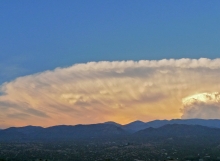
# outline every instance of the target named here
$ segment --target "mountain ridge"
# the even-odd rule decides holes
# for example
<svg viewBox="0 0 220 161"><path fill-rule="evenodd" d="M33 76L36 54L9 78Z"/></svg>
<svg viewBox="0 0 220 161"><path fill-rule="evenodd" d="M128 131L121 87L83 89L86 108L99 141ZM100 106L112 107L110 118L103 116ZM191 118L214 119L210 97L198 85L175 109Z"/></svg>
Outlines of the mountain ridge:
<svg viewBox="0 0 220 161"><path fill-rule="evenodd" d="M13 127L3 130L0 131L0 141L24 141L43 140L47 141L54 140L69 140L74 139L72 140L82 139L101 138L114 137L123 136L129 134L125 130L117 126L109 124L93 124L89 125L60 125L48 127L47 128L39 127L28 126L24 127Z"/></svg>
<svg viewBox="0 0 220 161"><path fill-rule="evenodd" d="M140 126L136 126L135 128L129 130L133 130L133 132L135 132L141 130L142 130L149 127L158 128L168 124L177 124L194 125L199 125L209 127L216 128L220 128L220 120L218 119L199 119L195 118L197 119L180 119L164 120L155 120L147 122L146 122Z"/></svg>
<svg viewBox="0 0 220 161"><path fill-rule="evenodd" d="M134 132L127 131L122 127L113 124L109 124L101 123L102 124L81 125L77 125L73 126L69 125L62 125L54 126L46 128L29 126L18 128L13 127L0 131L0 142L16 142L39 141L77 141L81 140L82 141L94 139L98 140L107 139L128 139L143 140L147 139L148 140L167 139L171 138L188 137L190 136L191 138L198 137L202 138L202 137L219 138L220 134L220 128L216 128L198 125L176 124L167 124L160 127L150 127Z"/></svg>
<svg viewBox="0 0 220 161"><path fill-rule="evenodd" d="M165 141L180 140L184 141L188 140L198 141L200 142L205 139L204 138L209 140L210 141L215 142L220 141L220 137L219 139L220 133L220 128L212 128L199 125L193 125L175 124L168 124L158 128L152 128L152 127L141 130L132 134L132 139L138 140L141 141L145 140L154 141L164 140Z"/></svg>
<svg viewBox="0 0 220 161"><path fill-rule="evenodd" d="M0 131L3 130L14 128L31 128L29 129L38 128L44 128L44 129L52 127L63 126L81 126L79 125L86 126L102 124L107 124L116 125L119 127L121 127L126 130L134 132L137 131L150 127L158 128L165 125L170 124L177 124L196 125L200 125L215 128L220 128L220 119L202 119L196 118L194 119L180 119L162 120L153 120L148 122L144 122L139 120L133 121L129 123L123 125L113 121L108 121L103 123L87 124L66 125L56 125L47 127L35 126L31 125L20 127L11 127L3 129L0 129Z"/></svg>
<svg viewBox="0 0 220 161"><path fill-rule="evenodd" d="M73 125L57 125L49 127L31 126L32 125L21 127L12 127L5 129L0 130L0 141L8 141L15 140L13 141L38 140L54 140L89 139L109 138L113 138L127 136L134 134L134 136L140 135L146 131L148 132L147 137L153 130L156 134L158 129L162 133L161 129L166 128L176 127L188 128L200 126L207 128L220 130L220 120L216 119L211 119L207 120L201 119L188 119L184 120L178 119L174 119L172 120L156 120L148 122L144 122L139 120L132 122L128 124L122 125L112 121L105 122L103 123L93 124L81 125L83 124Z"/></svg>

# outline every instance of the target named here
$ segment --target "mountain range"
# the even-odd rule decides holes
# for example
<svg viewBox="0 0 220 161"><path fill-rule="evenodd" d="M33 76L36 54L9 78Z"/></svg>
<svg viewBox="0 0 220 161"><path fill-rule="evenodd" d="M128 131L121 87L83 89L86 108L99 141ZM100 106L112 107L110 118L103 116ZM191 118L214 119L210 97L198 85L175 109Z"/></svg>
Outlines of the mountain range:
<svg viewBox="0 0 220 161"><path fill-rule="evenodd" d="M135 121L125 125L121 125L117 123L113 122L105 122L108 124L113 124L118 126L126 130L126 131L135 132L151 127L156 128L158 128L168 124L176 124L193 125L199 125L214 128L220 128L220 120L218 119L183 119L173 119L171 120L156 120L148 122L143 122L139 120Z"/></svg>
<svg viewBox="0 0 220 161"><path fill-rule="evenodd" d="M216 136L220 136L220 120L214 119L215 120L193 119L182 120L178 119L172 120L157 120L148 122L136 121L130 123L125 125L122 125L111 121L103 123L86 125L73 125L75 126L67 125L62 125L45 128L37 126L16 127L12 127L5 129L0 130L0 141L37 141L39 140L43 141L64 140L74 140L97 139L106 138L110 139L113 138L122 138L126 137L143 138L168 137L183 136L191 135L194 136L209 135Z"/></svg>

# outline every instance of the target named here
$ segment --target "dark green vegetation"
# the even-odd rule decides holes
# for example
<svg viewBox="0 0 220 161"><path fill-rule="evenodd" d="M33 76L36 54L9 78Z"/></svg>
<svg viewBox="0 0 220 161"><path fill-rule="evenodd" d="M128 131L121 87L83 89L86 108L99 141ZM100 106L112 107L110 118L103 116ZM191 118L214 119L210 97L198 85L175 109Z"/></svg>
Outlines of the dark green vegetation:
<svg viewBox="0 0 220 161"><path fill-rule="evenodd" d="M84 135L83 132L88 132L84 126L83 131L80 127L81 133L81 137L74 135L74 137L70 137L70 132L65 128L63 129L59 127L59 130L54 130L50 133L51 137L47 134L48 140L42 139L43 140L38 139L34 140L32 135L34 134L33 129L29 127L29 133L24 135L33 138L25 141L24 138L16 140L6 140L0 142L0 158L10 161L27 161L36 160L71 161L128 161L140 160L153 161L162 161L170 159L187 160L192 160L199 161L199 159L208 160L218 160L220 156L220 129L207 127L196 125L179 125L175 124L171 125L166 125L159 128L148 128L134 133L130 133L120 129L116 125L106 126L94 126L95 130L91 130L88 135ZM68 134L66 138L62 140L57 138L65 135L65 133ZM60 133L60 135L54 134L52 133ZM71 133L74 134L75 129ZM11 131L7 134L11 134Z"/></svg>

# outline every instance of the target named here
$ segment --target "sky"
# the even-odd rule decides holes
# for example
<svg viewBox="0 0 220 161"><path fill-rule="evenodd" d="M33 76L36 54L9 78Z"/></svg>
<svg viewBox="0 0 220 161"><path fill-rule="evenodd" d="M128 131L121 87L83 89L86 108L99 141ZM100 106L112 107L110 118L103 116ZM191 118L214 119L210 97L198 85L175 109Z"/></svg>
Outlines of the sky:
<svg viewBox="0 0 220 161"><path fill-rule="evenodd" d="M26 0L20 1L0 0L0 107L0 128L15 126L37 125L45 127L60 124L66 124L70 125L95 123L109 121L113 121L123 124L136 120L148 121L158 119L178 119L196 118L213 119L220 118L220 73L220 61L219 57L220 49L219 41L220 33L220 0L196 0L192 1L188 0L157 0L153 1L147 0L104 0L80 0L30 1Z"/></svg>

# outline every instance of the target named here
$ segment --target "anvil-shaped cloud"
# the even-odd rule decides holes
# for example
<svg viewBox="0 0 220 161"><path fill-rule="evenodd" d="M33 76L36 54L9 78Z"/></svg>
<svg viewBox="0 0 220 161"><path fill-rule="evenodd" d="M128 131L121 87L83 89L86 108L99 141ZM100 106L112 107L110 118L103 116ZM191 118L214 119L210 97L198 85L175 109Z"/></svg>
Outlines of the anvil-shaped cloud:
<svg viewBox="0 0 220 161"><path fill-rule="evenodd" d="M204 58L199 59L181 59L177 60L173 59L155 60L128 61L102 62L92 62L85 64L78 64L65 68L58 68L52 71L48 71L18 78L13 81L2 84L0 90L0 126L21 126L29 124L35 125L48 126L56 124L67 124L90 123L102 122L112 120L121 123L126 123L138 119L145 121L156 119L161 119L186 118L194 116L199 117L204 115L193 115L189 114L190 108L192 107L195 113L200 109L200 113L204 112L205 118L213 118L210 113L203 106L195 108L193 106L186 106L182 104L182 99L189 96L205 92L210 93L214 91L220 91L220 59L211 60ZM216 116L220 116L219 110L215 110Z"/></svg>

